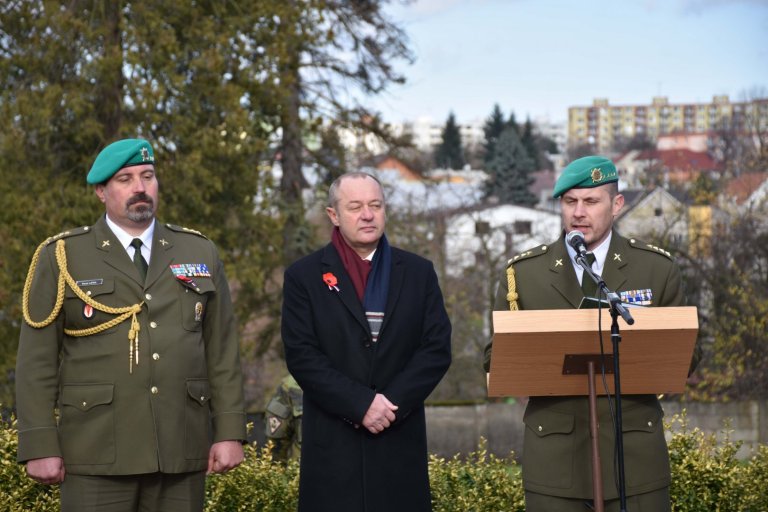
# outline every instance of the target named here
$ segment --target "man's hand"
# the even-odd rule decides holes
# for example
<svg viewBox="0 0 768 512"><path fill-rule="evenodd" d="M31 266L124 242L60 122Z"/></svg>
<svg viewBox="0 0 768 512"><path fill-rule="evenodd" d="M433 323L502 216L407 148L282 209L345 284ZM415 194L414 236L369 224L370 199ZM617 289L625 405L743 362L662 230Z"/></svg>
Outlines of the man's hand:
<svg viewBox="0 0 768 512"><path fill-rule="evenodd" d="M62 457L48 457L46 458L32 459L26 462L26 470L29 477L43 484L57 484L63 482L65 475L65 469Z"/></svg>
<svg viewBox="0 0 768 512"><path fill-rule="evenodd" d="M374 434L379 433L389 427L396 417L394 412L398 410L398 407L392 403L382 394L377 393L362 421L362 425Z"/></svg>
<svg viewBox="0 0 768 512"><path fill-rule="evenodd" d="M237 466L243 461L244 457L243 447L240 441L223 441L212 444L209 454L207 474L216 473L224 473Z"/></svg>

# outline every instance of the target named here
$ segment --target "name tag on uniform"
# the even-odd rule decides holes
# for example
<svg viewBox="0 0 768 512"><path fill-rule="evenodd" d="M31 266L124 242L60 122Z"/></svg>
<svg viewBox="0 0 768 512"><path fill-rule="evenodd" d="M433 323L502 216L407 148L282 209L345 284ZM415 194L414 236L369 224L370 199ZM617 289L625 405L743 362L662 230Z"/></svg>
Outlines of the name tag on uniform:
<svg viewBox="0 0 768 512"><path fill-rule="evenodd" d="M103 284L103 279L97 278L95 279L78 280L76 283L79 287L98 286Z"/></svg>

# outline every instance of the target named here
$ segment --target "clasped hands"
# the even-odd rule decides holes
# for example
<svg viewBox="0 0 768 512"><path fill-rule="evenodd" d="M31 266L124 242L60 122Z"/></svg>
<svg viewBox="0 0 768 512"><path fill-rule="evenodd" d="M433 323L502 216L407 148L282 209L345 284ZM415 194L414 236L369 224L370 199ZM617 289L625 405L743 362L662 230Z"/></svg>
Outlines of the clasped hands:
<svg viewBox="0 0 768 512"><path fill-rule="evenodd" d="M387 399L383 394L377 393L369 407L362 421L362 426L373 434L377 434L383 431L391 425L396 419L395 411L399 408Z"/></svg>

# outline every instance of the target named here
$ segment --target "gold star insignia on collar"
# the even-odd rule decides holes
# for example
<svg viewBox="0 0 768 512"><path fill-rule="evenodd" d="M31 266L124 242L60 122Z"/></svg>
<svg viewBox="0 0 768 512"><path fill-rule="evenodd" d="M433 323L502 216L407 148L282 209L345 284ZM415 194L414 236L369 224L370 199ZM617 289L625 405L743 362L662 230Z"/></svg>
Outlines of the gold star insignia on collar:
<svg viewBox="0 0 768 512"><path fill-rule="evenodd" d="M555 263L555 267L562 266L563 264L563 260L561 259L557 259Z"/></svg>
<svg viewBox="0 0 768 512"><path fill-rule="evenodd" d="M164 239L160 239L159 242L162 246L168 245L170 243L168 242Z"/></svg>
<svg viewBox="0 0 768 512"><path fill-rule="evenodd" d="M103 240L102 243L102 247L106 247L111 245L110 244L109 240Z"/></svg>
<svg viewBox="0 0 768 512"><path fill-rule="evenodd" d="M614 253L614 255L613 260L621 262L621 255L618 253Z"/></svg>

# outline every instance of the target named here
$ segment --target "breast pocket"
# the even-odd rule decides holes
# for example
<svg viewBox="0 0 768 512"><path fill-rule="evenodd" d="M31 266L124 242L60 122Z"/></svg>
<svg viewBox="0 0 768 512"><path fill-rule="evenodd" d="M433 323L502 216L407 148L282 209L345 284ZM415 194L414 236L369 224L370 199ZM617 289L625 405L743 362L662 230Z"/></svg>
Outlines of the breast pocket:
<svg viewBox="0 0 768 512"><path fill-rule="evenodd" d="M105 323L115 318L115 315L106 313L88 304L75 293L68 285L65 289L64 308L66 319L65 328L75 330L91 328ZM95 302L110 307L116 307L115 288L115 283L113 279L99 279L90 281L88 285L81 285L80 289L86 296ZM118 328L116 326L95 334L103 334L112 332Z"/></svg>
<svg viewBox="0 0 768 512"><path fill-rule="evenodd" d="M215 293L215 286L211 279L207 277L202 278L198 277L191 283L186 283L179 281L180 304L181 310L182 325L186 330L196 332L201 330L207 309L208 301Z"/></svg>
<svg viewBox="0 0 768 512"><path fill-rule="evenodd" d="M115 433L113 400L114 392L114 385L110 383L96 383L92 384L63 384L60 401L61 409L59 429L63 458L68 464L107 464L115 462Z"/></svg>

